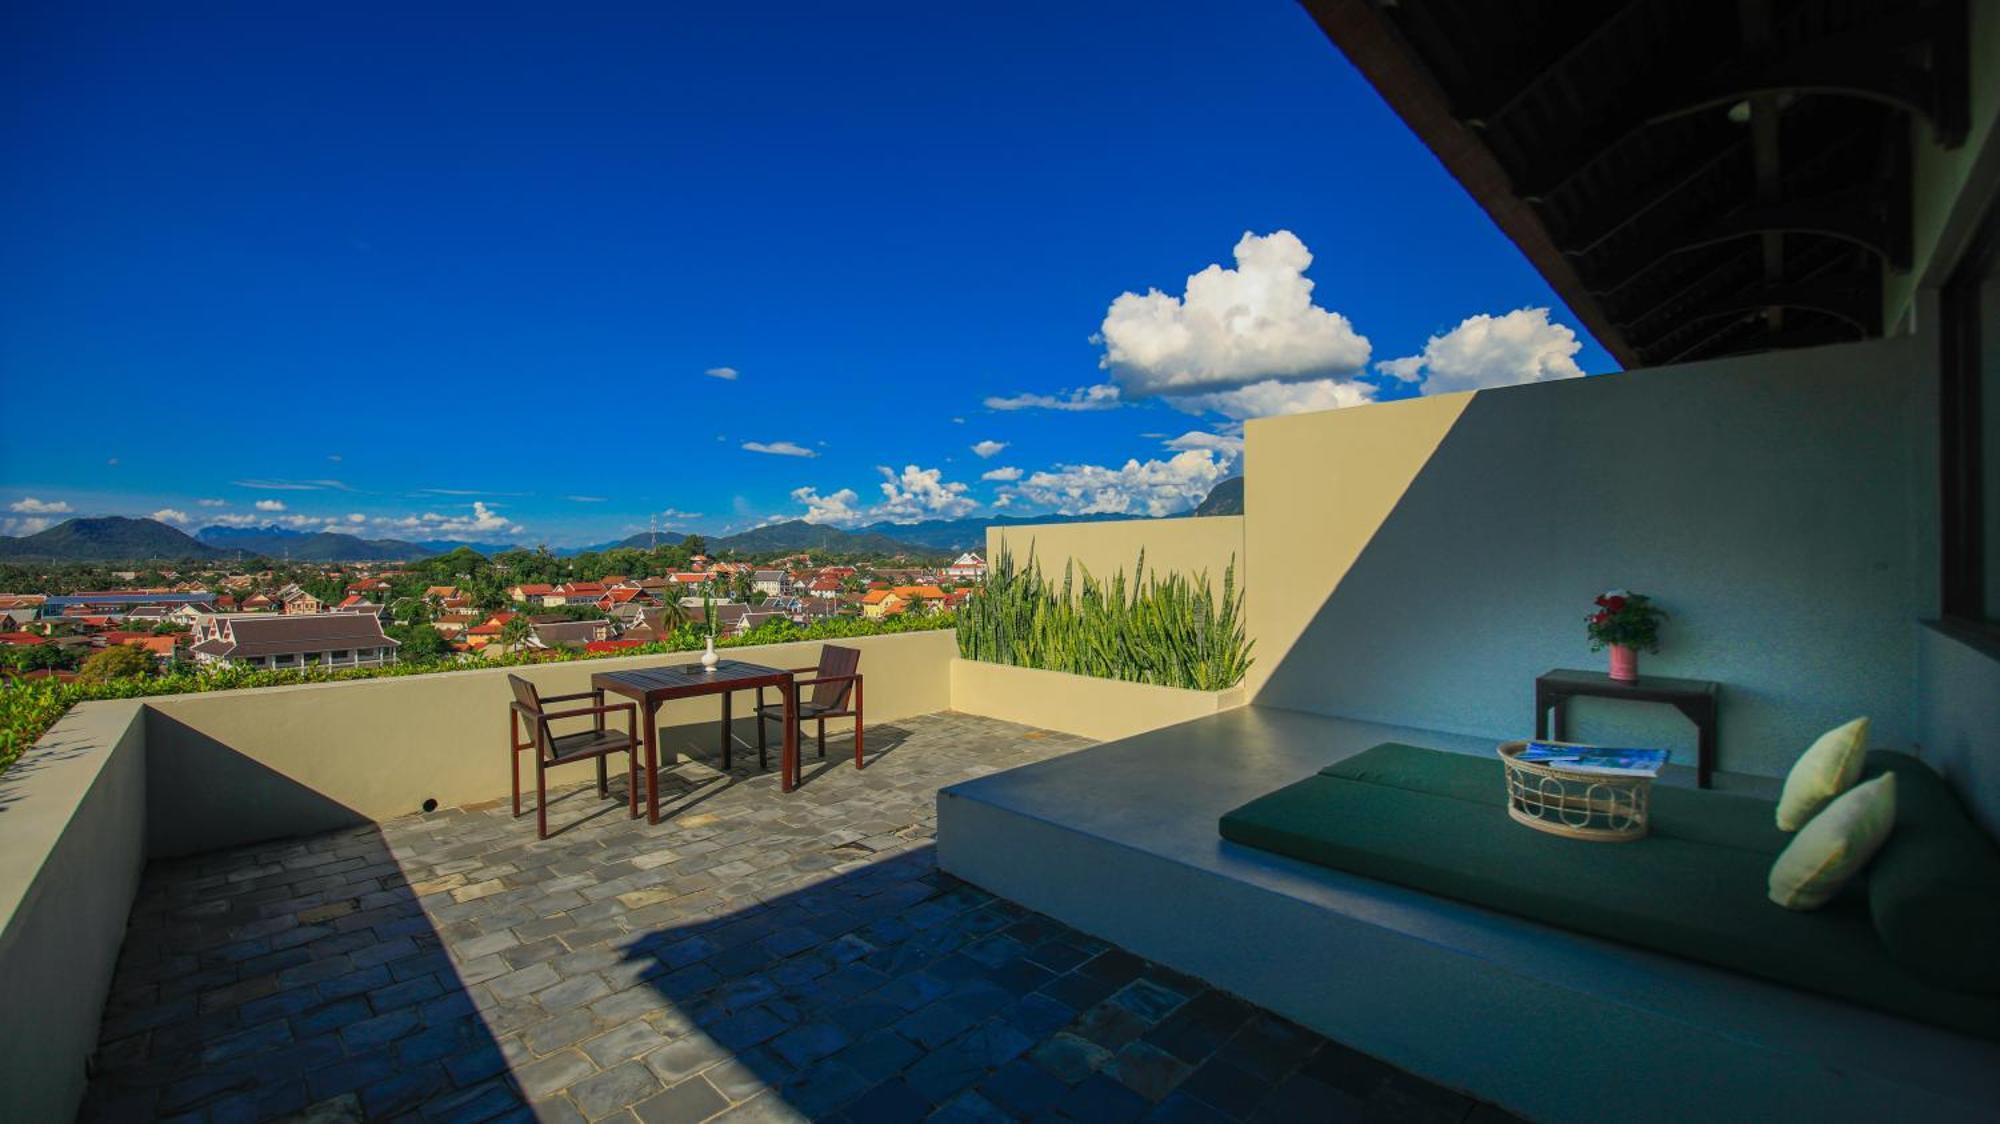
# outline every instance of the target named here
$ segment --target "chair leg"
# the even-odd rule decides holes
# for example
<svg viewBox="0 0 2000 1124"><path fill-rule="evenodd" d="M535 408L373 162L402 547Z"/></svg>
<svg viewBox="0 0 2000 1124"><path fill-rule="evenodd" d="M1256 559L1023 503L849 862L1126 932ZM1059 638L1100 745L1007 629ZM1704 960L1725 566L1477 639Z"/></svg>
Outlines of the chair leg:
<svg viewBox="0 0 2000 1124"><path fill-rule="evenodd" d="M630 817L636 819L639 815L639 777L640 769L638 748L628 748L628 801Z"/></svg>
<svg viewBox="0 0 2000 1124"><path fill-rule="evenodd" d="M817 749L819 758L824 759L826 755L825 732L825 718L820 718L817 724Z"/></svg>
<svg viewBox="0 0 2000 1124"><path fill-rule="evenodd" d="M854 745L855 763L857 770L865 767L863 755L863 718L858 708L855 716L854 737Z"/></svg>
<svg viewBox="0 0 2000 1124"><path fill-rule="evenodd" d="M536 772L538 837L545 840L548 836L546 810L546 793L545 774L546 766L538 754Z"/></svg>
<svg viewBox="0 0 2000 1124"><path fill-rule="evenodd" d="M608 796L608 772L606 756L601 754L596 759L599 793L601 799Z"/></svg>
<svg viewBox="0 0 2000 1124"><path fill-rule="evenodd" d="M522 815L521 796L522 795L520 774L519 749L514 747L510 752L510 761L512 781L513 815L517 819Z"/></svg>

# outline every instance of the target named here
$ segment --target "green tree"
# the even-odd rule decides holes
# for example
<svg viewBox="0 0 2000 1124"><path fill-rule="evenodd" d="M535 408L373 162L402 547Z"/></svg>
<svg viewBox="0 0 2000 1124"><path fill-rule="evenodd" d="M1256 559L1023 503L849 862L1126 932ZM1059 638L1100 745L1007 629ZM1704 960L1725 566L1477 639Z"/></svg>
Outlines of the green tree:
<svg viewBox="0 0 2000 1124"><path fill-rule="evenodd" d="M409 663L420 663L438 661L449 655L451 650L448 641L431 624L418 622L390 627L388 631L390 636L399 642L397 656L399 661Z"/></svg>
<svg viewBox="0 0 2000 1124"><path fill-rule="evenodd" d="M681 546L689 556L707 553L707 547L704 538L697 534L689 534L683 540Z"/></svg>
<svg viewBox="0 0 2000 1124"><path fill-rule="evenodd" d="M533 632L533 624L526 615L516 615L503 624L500 634L500 641L510 649L517 648L526 642Z"/></svg>
<svg viewBox="0 0 2000 1124"><path fill-rule="evenodd" d="M81 658L74 649L68 646L49 643L30 645L11 645L0 649L0 665L19 671L44 670L75 670Z"/></svg>
<svg viewBox="0 0 2000 1124"><path fill-rule="evenodd" d="M646 615L662 623L665 631L676 631L691 620L691 614L688 608L682 604L678 597L670 594L664 597L658 607L649 609Z"/></svg>
<svg viewBox="0 0 2000 1124"><path fill-rule="evenodd" d="M148 653L134 646L118 644L106 648L86 658L77 673L79 680L91 682L106 682L116 679L149 676L154 669L154 660Z"/></svg>

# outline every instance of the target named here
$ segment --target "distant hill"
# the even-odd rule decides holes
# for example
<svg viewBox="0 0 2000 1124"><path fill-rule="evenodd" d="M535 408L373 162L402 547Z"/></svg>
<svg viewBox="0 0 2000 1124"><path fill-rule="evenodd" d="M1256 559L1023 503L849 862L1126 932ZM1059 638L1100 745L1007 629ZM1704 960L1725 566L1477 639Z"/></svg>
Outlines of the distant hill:
<svg viewBox="0 0 2000 1124"><path fill-rule="evenodd" d="M1242 515L1244 511L1244 478L1239 476L1226 479L1218 483L1192 514L1198 516Z"/></svg>
<svg viewBox="0 0 2000 1124"><path fill-rule="evenodd" d="M216 558L220 552L157 520L116 516L72 518L40 532L22 537L0 536L0 559L69 562L98 562L170 560L177 561Z"/></svg>
<svg viewBox="0 0 2000 1124"><path fill-rule="evenodd" d="M230 554L303 562L395 562L414 561L468 547L489 556L515 548L510 544L473 543L454 540L409 541L393 539L373 540L338 532L308 532L272 524L261 527L210 526L197 531L196 540Z"/></svg>
<svg viewBox="0 0 2000 1124"><path fill-rule="evenodd" d="M870 530L846 530L828 525L793 520L760 527L734 535L708 540L711 553L734 551L748 555L803 551L821 551L838 553L907 554L926 556L941 553L938 549L909 542Z"/></svg>
<svg viewBox="0 0 2000 1124"><path fill-rule="evenodd" d="M562 557L586 553L601 553L615 549L630 549L649 551L657 545L664 546L679 545L687 536L687 532L641 532L617 541L594 544L578 548L555 548L552 552Z"/></svg>
<svg viewBox="0 0 2000 1124"><path fill-rule="evenodd" d="M417 544L396 540L365 540L357 536L332 532L307 532L272 525L261 527L240 527L210 526L197 531L196 540L228 553L304 562L382 562L415 560L438 552Z"/></svg>

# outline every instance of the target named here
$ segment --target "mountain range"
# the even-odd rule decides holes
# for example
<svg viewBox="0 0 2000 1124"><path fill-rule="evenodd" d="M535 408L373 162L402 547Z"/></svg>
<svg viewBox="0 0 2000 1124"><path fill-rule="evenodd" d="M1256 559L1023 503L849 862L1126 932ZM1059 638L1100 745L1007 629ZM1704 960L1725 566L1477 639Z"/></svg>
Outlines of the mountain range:
<svg viewBox="0 0 2000 1124"><path fill-rule="evenodd" d="M221 553L176 529L153 519L110 516L71 519L31 535L19 537L0 536L0 559L11 560L110 562L114 561L185 560L217 558Z"/></svg>
<svg viewBox="0 0 2000 1124"><path fill-rule="evenodd" d="M294 561L409 562L467 546L488 554L514 548L510 546L450 540L409 541L394 539L367 539L339 532L308 532L271 525L260 527L208 526L195 533L195 540L229 554L245 557L257 556Z"/></svg>
<svg viewBox="0 0 2000 1124"><path fill-rule="evenodd" d="M1244 511L1244 479L1240 476L1226 479L1215 485L1206 498L1191 513L1196 516L1242 515Z"/></svg>
<svg viewBox="0 0 2000 1124"><path fill-rule="evenodd" d="M521 548L517 545L441 540L366 539L346 533L297 531L274 524L258 527L208 526L191 535L147 517L77 517L25 537L0 536L0 560L71 562L183 561L257 557L303 562L407 562L467 547L490 556ZM792 519L706 540L711 553L763 554L814 551L928 557L984 548L987 526L1105 521L1133 518L1123 514L1053 515L994 516L900 524L881 522L850 529ZM1243 481L1239 477L1220 482L1192 515L1241 514ZM555 551L562 556L619 548L648 549L657 536L641 532L620 541ZM678 541L668 534L659 541Z"/></svg>

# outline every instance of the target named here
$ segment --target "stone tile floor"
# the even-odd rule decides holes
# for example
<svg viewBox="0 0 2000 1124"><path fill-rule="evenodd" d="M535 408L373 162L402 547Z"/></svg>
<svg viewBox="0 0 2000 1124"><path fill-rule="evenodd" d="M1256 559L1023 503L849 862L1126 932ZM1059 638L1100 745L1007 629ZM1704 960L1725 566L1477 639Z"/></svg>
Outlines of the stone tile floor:
<svg viewBox="0 0 2000 1124"><path fill-rule="evenodd" d="M1085 740L975 717L942 713L870 729L871 767L857 774L838 740L790 798L742 752L733 776L687 759L664 779L673 817L654 829L625 818L621 781L603 803L589 782L553 798L548 842L502 802L154 865L130 921L83 1116L87 1120L413 1119L998 1121L1501 1120L1502 1114L1333 1043L1225 994L937 872L930 842L940 786L1084 747Z"/></svg>

